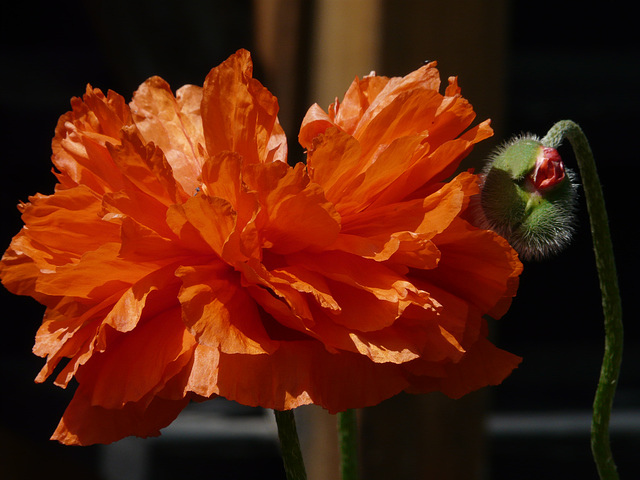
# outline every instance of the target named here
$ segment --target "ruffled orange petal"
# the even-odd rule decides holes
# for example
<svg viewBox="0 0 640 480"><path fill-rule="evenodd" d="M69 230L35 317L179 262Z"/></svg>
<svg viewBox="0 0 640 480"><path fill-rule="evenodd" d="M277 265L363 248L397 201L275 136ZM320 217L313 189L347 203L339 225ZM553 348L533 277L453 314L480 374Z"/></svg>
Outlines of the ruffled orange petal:
<svg viewBox="0 0 640 480"><path fill-rule="evenodd" d="M33 351L37 356L46 357L46 362L34 381L39 383L44 381L54 372L60 361L66 358L71 359L58 374L54 383L59 386L66 387L75 374L79 365L83 364L90 358L93 351L93 340L101 324L95 317L101 314L105 315L115 298L110 298L98 304L88 307L79 306L72 300L62 299L56 309L47 309L44 316L43 323L38 330Z"/></svg>
<svg viewBox="0 0 640 480"><path fill-rule="evenodd" d="M175 205L171 207L171 215L180 216L184 218L184 222L188 222L210 248L214 252L221 257L224 246L236 226L236 213L228 202L222 198L199 195L189 198L183 205ZM214 222L209 220L213 218L217 220Z"/></svg>
<svg viewBox="0 0 640 480"><path fill-rule="evenodd" d="M131 435L146 438L160 435L160 429L169 425L178 415L190 401L189 397L175 400L171 399L167 400L158 396L136 402L129 403L118 409L109 409L99 406L92 405L82 392L78 390L74 395L51 439L69 445L89 445L99 443L108 444Z"/></svg>
<svg viewBox="0 0 640 480"><path fill-rule="evenodd" d="M62 186L67 187L83 184L99 194L120 188L121 176L107 150L106 144L118 144L121 127L132 123L131 116L122 96L110 91L106 97L99 89L93 89L88 86L84 97L71 99L73 110L60 118L52 144L53 155L51 159L60 172L56 175Z"/></svg>
<svg viewBox="0 0 640 480"><path fill-rule="evenodd" d="M447 184L437 184L433 186L438 189L422 199L382 205L376 208L371 207L364 211L357 214L343 216L343 233L347 234L373 238L394 233L407 231L423 234L430 238L448 228L452 221L463 212L469 201L469 197L478 191L476 176L463 173Z"/></svg>
<svg viewBox="0 0 640 480"><path fill-rule="evenodd" d="M203 87L202 116L204 133L207 152L212 156L222 151L231 151L240 154L246 164L279 161L286 159L286 139L277 119L278 105L276 98L252 76L253 67L249 53L245 50L240 50L208 74Z"/></svg>
<svg viewBox="0 0 640 480"><path fill-rule="evenodd" d="M177 306L167 309L152 317L146 316L133 331L120 334L112 333L102 351L94 353L91 359L75 374L84 391L90 392L90 404L110 409L122 408L126 403L140 401L145 397L149 402L152 398L148 394L158 394L170 379L181 371L191 357L191 349L195 342L192 335L188 333L181 319L181 309Z"/></svg>
<svg viewBox="0 0 640 480"><path fill-rule="evenodd" d="M234 210L235 220L235 225L224 243L221 255L229 264L260 256L261 240L255 222L260 209L260 205L256 193L250 190L243 180L243 161L241 156L236 153L228 152L221 152L213 157L209 158L203 167L202 176L202 190L204 194L226 200Z"/></svg>
<svg viewBox="0 0 640 480"><path fill-rule="evenodd" d="M189 197L177 181L172 167L166 159L163 150L153 144L145 144L139 135L138 130L133 127L122 128L121 143L116 146L109 145L108 149L121 174L128 182L123 182L124 192L131 192L135 188L150 197L145 203L151 205L154 200L166 206L184 201Z"/></svg>
<svg viewBox="0 0 640 480"><path fill-rule="evenodd" d="M311 403L323 406L333 413L349 408L370 406L398 393L408 386L401 369L392 364L376 364L361 354L344 352L332 355L317 341L289 341L271 355L221 355L218 376L218 383L226 398L237 401L242 404L284 410ZM260 381L269 377L269 382Z"/></svg>
<svg viewBox="0 0 640 480"><path fill-rule="evenodd" d="M148 260L163 257L176 257L185 256L192 252L191 245L181 245L179 240L172 237L168 238L160 235L151 229L140 224L129 217L124 217L120 219L121 247L119 253L120 257L129 261L136 262L145 262Z"/></svg>
<svg viewBox="0 0 640 480"><path fill-rule="evenodd" d="M220 356L220 351L216 348L212 348L205 345L196 344L194 348L191 363L185 367L181 376L176 376L174 381L170 382L169 386L179 389L183 395L187 392L192 392L197 395L204 398L211 398L216 396L219 392L217 379ZM177 397L175 395L170 398Z"/></svg>
<svg viewBox="0 0 640 480"><path fill-rule="evenodd" d="M391 79L374 75L369 75L360 80L356 77L345 94L343 102L336 102L329 107L330 114L334 121L350 134L353 135L359 125L367 120L363 118L371 105L385 88L389 85L391 87L395 84L397 79ZM387 95L381 95L381 99L387 98Z"/></svg>
<svg viewBox="0 0 640 480"><path fill-rule="evenodd" d="M83 253L96 249L105 242L118 240L119 232L118 227L101 220L100 215L102 208L100 198L85 186L81 185L70 189L61 190L54 195L46 196L38 194L29 198L30 202L24 205L22 219L28 229L28 235L30 239L57 251L64 252L69 260L79 258Z"/></svg>
<svg viewBox="0 0 640 480"><path fill-rule="evenodd" d="M498 385L521 363L521 358L496 347L484 337L480 337L465 354L459 362L440 366L440 375L433 375L433 368L420 368L422 375L417 376L409 375L411 386L406 390L410 393L427 393L435 391L439 391L452 398L457 399L471 392L488 385Z"/></svg>
<svg viewBox="0 0 640 480"><path fill-rule="evenodd" d="M389 146L381 147L371 159L364 156L361 151L357 164L354 161L354 169L349 172L334 171L331 175L336 176L341 174L346 177L341 181L336 179L335 184L340 185L348 178L352 180L339 189L330 190L332 194L331 199L342 216L365 210L381 192L393 182L399 172L406 170L410 164L414 162L414 155L419 155L423 151L422 142L424 138L420 136L412 136L393 140ZM310 160L312 169L318 164L311 161L314 157L321 155L320 161L328 156L336 155L332 138L321 137ZM314 180L322 184L322 179L314 176ZM355 147L346 153L356 152ZM327 154L322 154L324 149L328 150ZM348 158L344 168L349 165Z"/></svg>
<svg viewBox="0 0 640 480"><path fill-rule="evenodd" d="M489 125L490 121L485 121L464 134L460 138L443 143L440 147L431 150L425 155L419 156L415 162L405 171L400 173L390 186L374 200L373 206L383 205L406 199L421 198L432 193L434 185L445 180L453 174L458 167L461 160L468 155L476 143L491 136L493 132Z"/></svg>
<svg viewBox="0 0 640 480"><path fill-rule="evenodd" d="M338 252L325 252L327 253L308 255L299 254L289 257L299 266L322 275L327 279L327 283L341 310L335 314L334 322L362 331L376 330L392 324L402 313L409 304L429 305L428 297L402 276L381 263Z"/></svg>
<svg viewBox="0 0 640 480"><path fill-rule="evenodd" d="M299 332L307 333L309 325L313 325L314 321L309 306L308 298L295 288L285 279L281 275L270 273L265 266L254 260L238 266L242 274L243 284L252 297L262 309L277 320L278 324L265 325L271 337L275 339L280 339L280 335L288 330L287 334L292 334L297 338ZM275 328L276 332L270 331Z"/></svg>
<svg viewBox="0 0 640 480"><path fill-rule="evenodd" d="M325 133L316 137L313 150L309 151L307 162L310 179L324 188L326 198L334 204L338 204L341 198L348 192L350 187L359 185L355 182L362 182L364 177L360 175L362 168L360 164L361 160L361 149L359 143L351 136L335 128L329 128Z"/></svg>
<svg viewBox="0 0 640 480"><path fill-rule="evenodd" d="M39 302L45 305L55 304L60 300L56 297L52 298L46 295L41 294L35 290L35 283L38 277L41 273L41 268L49 268L51 259L55 254L50 255L46 248L41 248L36 242L35 246L22 231L14 237L8 249L3 255L0 265L2 282L5 287L14 293L20 295L27 295L34 298Z"/></svg>
<svg viewBox="0 0 640 480"><path fill-rule="evenodd" d="M170 287L177 290L178 280L171 274L177 266L169 265L142 278L127 289L119 290L92 305L79 304L73 297L65 298L53 308L47 310L43 324L37 333L34 353L47 358L47 363L35 381L43 381L51 374L62 358L66 357L71 359L58 375L55 383L61 386L66 386L81 365L85 364L96 350L106 349L109 335L114 331L127 332L136 328L144 310L146 316L154 316L177 303L168 296L162 297L155 296L151 302L147 302L148 296L155 291L160 291Z"/></svg>
<svg viewBox="0 0 640 480"><path fill-rule="evenodd" d="M143 277L153 271L171 262L171 259L157 259L151 263L133 265L129 262L118 258L120 245L116 243L108 243L99 248L82 256L78 263L60 266L54 271L43 274L37 280L36 289L41 293L54 296L66 296L97 299L106 297Z"/></svg>
<svg viewBox="0 0 640 480"><path fill-rule="evenodd" d="M182 305L182 315L185 324L199 343L219 350L224 353L233 354L247 354L251 355L272 353L278 345L266 333L258 309L248 294L239 284L239 277L227 266L222 264L191 267L180 267L175 274L182 280L182 286L178 298Z"/></svg>
<svg viewBox="0 0 640 480"><path fill-rule="evenodd" d="M361 80L355 79L346 93L342 103L337 102L329 108L333 113L334 121L352 135L359 136L359 132L381 111L386 108L405 92L418 90L437 91L440 85L439 72L435 69L436 63L430 63L404 77L389 78L370 75Z"/></svg>
<svg viewBox="0 0 640 480"><path fill-rule="evenodd" d="M442 258L436 271L428 270L413 272L418 280L429 282L439 286L475 305L484 313L495 312L496 305L503 307L504 302L509 302L517 290L518 277L522 270L522 266L515 251L508 247L504 240L492 232L476 229L462 219L456 219L451 227L434 239L442 253ZM464 278L465 282L460 282L459 278Z"/></svg>
<svg viewBox="0 0 640 480"><path fill-rule="evenodd" d="M175 178L186 192L193 194L199 184L198 178L204 161L204 137L201 114L202 88L190 85L180 88L174 96L168 83L159 77L152 77L142 84L135 93L130 104L133 120L146 142L151 142L164 153L173 171Z"/></svg>
<svg viewBox="0 0 640 480"><path fill-rule="evenodd" d="M320 249L333 243L340 229L340 217L331 203L327 201L321 188L316 184L310 182L301 163L292 169L282 162L261 165L248 166L244 178L249 187L259 192L258 197L263 208L260 228L265 247L278 254L287 254L307 248Z"/></svg>
<svg viewBox="0 0 640 480"><path fill-rule="evenodd" d="M472 122L476 115L469 103L462 98L455 78L451 78L444 95L438 94L439 80L435 64L430 64L403 78L382 79L378 82L361 82L356 79L342 103L335 103L324 117L317 107L312 107L301 128L300 139L303 146L309 150L310 176L325 188L329 199L336 204L341 214L351 213L358 209L365 209L372 200L380 205L396 202L434 181L441 181L452 174L474 144L492 133L486 122L457 138ZM342 162L340 171L334 166ZM335 132L333 126L338 127L341 132ZM410 145L412 136L416 144Z"/></svg>
<svg viewBox="0 0 640 480"><path fill-rule="evenodd" d="M338 302L332 297L330 288L325 277L317 273L304 268L299 265L287 265L270 271L270 277L275 283L279 284L277 279L299 292L311 295L316 303L321 307L328 310L338 312L341 308Z"/></svg>

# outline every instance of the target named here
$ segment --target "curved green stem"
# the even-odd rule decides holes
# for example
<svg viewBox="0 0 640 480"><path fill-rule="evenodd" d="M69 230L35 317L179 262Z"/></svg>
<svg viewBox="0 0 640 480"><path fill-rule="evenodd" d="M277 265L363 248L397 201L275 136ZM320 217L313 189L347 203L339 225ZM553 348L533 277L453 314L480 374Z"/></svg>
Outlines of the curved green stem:
<svg viewBox="0 0 640 480"><path fill-rule="evenodd" d="M612 244L608 224L608 219L601 186L592 153L585 135L577 124L569 120L557 122L542 140L543 144L550 147L558 147L564 137L568 139L574 151L579 167L590 220L596 263L602 295L602 303L604 315L605 337L604 353L599 382L594 400L591 436L591 447L600 478L604 480L613 480L619 478L610 447L609 430L610 416L622 359L623 337L622 310Z"/></svg>
<svg viewBox="0 0 640 480"><path fill-rule="evenodd" d="M274 410L278 431L282 454L287 480L306 480L307 476L301 451L297 431L294 414L292 410L282 411Z"/></svg>
<svg viewBox="0 0 640 480"><path fill-rule="evenodd" d="M358 463L357 459L358 455L357 440L358 433L357 428L357 421L356 410L352 409L338 413L338 429L340 452L341 475L343 480L358 480Z"/></svg>

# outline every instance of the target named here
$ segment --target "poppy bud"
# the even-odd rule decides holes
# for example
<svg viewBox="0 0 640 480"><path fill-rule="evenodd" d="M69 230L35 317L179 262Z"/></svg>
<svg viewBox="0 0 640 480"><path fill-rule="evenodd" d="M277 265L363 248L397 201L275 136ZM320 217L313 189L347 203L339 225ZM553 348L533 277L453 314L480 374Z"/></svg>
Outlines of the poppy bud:
<svg viewBox="0 0 640 480"><path fill-rule="evenodd" d="M565 174L564 165L560 156L556 149L548 147L543 147L536 159L536 163L531 178L536 189L543 190L555 186L564 180Z"/></svg>
<svg viewBox="0 0 640 480"><path fill-rule="evenodd" d="M492 230L507 239L523 260L541 259L559 251L568 244L574 231L577 185L574 181L575 175L566 168L556 148L545 147L535 136L528 135L514 138L501 147L493 154L481 175L481 185L480 208L477 213L477 220L481 227Z"/></svg>

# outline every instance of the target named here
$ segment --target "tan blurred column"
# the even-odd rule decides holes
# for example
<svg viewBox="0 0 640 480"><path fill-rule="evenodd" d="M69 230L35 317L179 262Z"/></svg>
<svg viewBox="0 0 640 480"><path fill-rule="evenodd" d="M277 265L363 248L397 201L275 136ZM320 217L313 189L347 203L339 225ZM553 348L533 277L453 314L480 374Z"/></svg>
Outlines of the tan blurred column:
<svg viewBox="0 0 640 480"><path fill-rule="evenodd" d="M288 138L290 164L303 159L302 150L296 143L301 121L308 106L309 72L310 59L309 54L311 38L313 3L306 0L253 0L254 48L252 53L259 75L259 79L278 99L280 110L278 116Z"/></svg>
<svg viewBox="0 0 640 480"><path fill-rule="evenodd" d="M318 406L311 405L298 408L295 412L301 447L309 480L339 480L340 476L339 454L336 416L328 414L327 411Z"/></svg>
<svg viewBox="0 0 640 480"><path fill-rule="evenodd" d="M338 97L342 98L346 90L356 76L361 78L380 67L382 40L381 36L382 14L382 0L315 0L313 39L311 53L311 64L310 91L311 103L317 103L324 109Z"/></svg>

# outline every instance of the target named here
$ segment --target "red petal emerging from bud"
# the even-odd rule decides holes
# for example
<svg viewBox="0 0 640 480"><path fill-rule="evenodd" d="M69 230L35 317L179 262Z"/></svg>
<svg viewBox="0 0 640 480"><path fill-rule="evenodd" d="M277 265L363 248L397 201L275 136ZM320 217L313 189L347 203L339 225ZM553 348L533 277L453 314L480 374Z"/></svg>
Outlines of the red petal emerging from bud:
<svg viewBox="0 0 640 480"><path fill-rule="evenodd" d="M536 160L536 164L534 170L531 175L531 179L536 189L541 190L550 188L560 183L565 177L565 170L563 162L557 150L553 148L543 147L540 152Z"/></svg>

